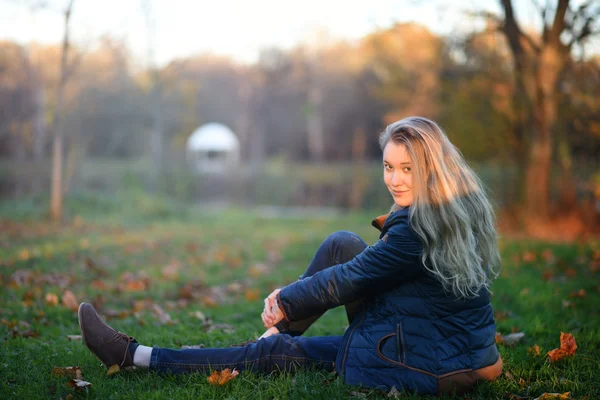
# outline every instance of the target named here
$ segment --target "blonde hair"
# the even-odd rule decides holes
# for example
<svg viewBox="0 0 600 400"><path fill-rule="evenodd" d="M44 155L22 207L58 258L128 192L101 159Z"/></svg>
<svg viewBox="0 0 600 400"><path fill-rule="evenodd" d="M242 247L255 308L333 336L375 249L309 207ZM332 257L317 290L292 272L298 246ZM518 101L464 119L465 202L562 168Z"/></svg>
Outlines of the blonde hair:
<svg viewBox="0 0 600 400"><path fill-rule="evenodd" d="M481 289L485 288L489 291L491 283L499 274L500 258L497 242L494 211L481 182L474 172L467 164L459 150L451 143L441 128L434 122L422 117L409 117L391 124L381 133L379 141L382 151L390 140L397 144L404 145L411 159L413 202L410 207L409 216L411 227L419 237L424 247L423 264L441 283L445 290L460 298L469 298L476 297ZM398 206L394 205L391 210L397 210Z"/></svg>

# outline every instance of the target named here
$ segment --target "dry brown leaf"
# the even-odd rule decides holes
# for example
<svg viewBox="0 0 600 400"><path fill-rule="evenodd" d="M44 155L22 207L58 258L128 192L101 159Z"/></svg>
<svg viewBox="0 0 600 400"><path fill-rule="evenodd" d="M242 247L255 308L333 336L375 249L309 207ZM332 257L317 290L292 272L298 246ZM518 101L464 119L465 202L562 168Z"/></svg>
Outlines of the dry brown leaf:
<svg viewBox="0 0 600 400"><path fill-rule="evenodd" d="M120 372L120 367L118 364L114 364L107 370L106 375L109 376L116 374L119 372Z"/></svg>
<svg viewBox="0 0 600 400"><path fill-rule="evenodd" d="M58 297L56 294L52 293L47 293L45 297L45 301L47 305L54 306L58 305Z"/></svg>
<svg viewBox="0 0 600 400"><path fill-rule="evenodd" d="M161 324L173 325L175 323L172 319L169 313L168 313L162 309L159 305L155 304L152 305L154 315L158 318Z"/></svg>
<svg viewBox="0 0 600 400"><path fill-rule="evenodd" d="M569 295L569 297L586 297L587 294L586 293L585 289L581 288L580 290L571 292Z"/></svg>
<svg viewBox="0 0 600 400"><path fill-rule="evenodd" d="M229 368L227 368L221 371L212 371L211 375L207 379L210 384L219 386L225 384L240 374L235 368L232 372Z"/></svg>
<svg viewBox="0 0 600 400"><path fill-rule="evenodd" d="M247 301L255 301L259 299L260 299L260 292L258 289L254 289L248 288L245 293L245 297Z"/></svg>
<svg viewBox="0 0 600 400"><path fill-rule="evenodd" d="M570 392L566 392L561 394L559 393L544 393L538 397L533 400L544 400L559 399L566 400L571 399L570 394Z"/></svg>
<svg viewBox="0 0 600 400"><path fill-rule="evenodd" d="M568 268L565 272L565 276L568 278L573 278L577 275L577 271L573 268Z"/></svg>
<svg viewBox="0 0 600 400"><path fill-rule="evenodd" d="M52 371L55 377L66 376L77 379L82 379L82 372L81 367L77 366L73 366L69 367L53 367Z"/></svg>
<svg viewBox="0 0 600 400"><path fill-rule="evenodd" d="M536 255L534 252L530 251L526 251L522 256L522 260L525 262L532 262L536 261Z"/></svg>
<svg viewBox="0 0 600 400"><path fill-rule="evenodd" d="M79 305L75 296L70 290L65 290L62 297L62 302L65 307L72 310L73 311L77 311L79 306Z"/></svg>
<svg viewBox="0 0 600 400"><path fill-rule="evenodd" d="M547 353L549 358L550 362L556 362L564 358L574 355L577 348L576 342L574 337L572 334L566 333L561 332L560 341L561 343L559 348L551 350Z"/></svg>

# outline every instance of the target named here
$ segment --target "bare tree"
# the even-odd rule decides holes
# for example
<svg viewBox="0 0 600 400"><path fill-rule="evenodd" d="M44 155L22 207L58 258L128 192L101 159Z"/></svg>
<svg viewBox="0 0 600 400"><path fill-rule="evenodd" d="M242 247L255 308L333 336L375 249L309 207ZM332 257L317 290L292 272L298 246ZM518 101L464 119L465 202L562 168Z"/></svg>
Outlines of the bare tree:
<svg viewBox="0 0 600 400"><path fill-rule="evenodd" d="M64 33L62 43L60 67L60 77L56 93L56 101L53 120L50 129L53 136L52 165L50 214L52 220L56 222L60 221L62 217L63 205L63 160L64 112L63 108L65 87L73 69L74 64L69 64L68 59L70 48L69 33L70 21L74 0L70 0L64 11Z"/></svg>
<svg viewBox="0 0 600 400"><path fill-rule="evenodd" d="M550 174L554 148L553 132L557 119L561 79L572 60L572 49L575 44L580 44L591 36L600 32L594 25L600 18L600 4L595 0L587 0L574 10L571 6L569 0L557 0L555 7L551 7L549 1L542 5L532 0L539 12L542 22L541 32L534 36L522 28L517 20L511 0L499 0L504 12L504 18L489 16L496 19L509 44L513 57L516 88L514 105L518 120L517 127L518 137L525 150L526 166L525 183L525 199L527 215L544 220L549 217L550 192Z"/></svg>

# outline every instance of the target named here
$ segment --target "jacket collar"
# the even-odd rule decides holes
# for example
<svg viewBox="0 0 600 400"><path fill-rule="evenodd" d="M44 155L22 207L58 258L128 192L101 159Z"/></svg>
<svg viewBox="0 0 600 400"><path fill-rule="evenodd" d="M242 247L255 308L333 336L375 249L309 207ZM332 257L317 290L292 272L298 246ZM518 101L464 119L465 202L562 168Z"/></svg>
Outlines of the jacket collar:
<svg viewBox="0 0 600 400"><path fill-rule="evenodd" d="M380 231L383 231L384 226L387 221L393 219L398 216L408 216L409 207L405 207L405 208L394 211L384 215L379 216L372 221L371 225L376 228Z"/></svg>

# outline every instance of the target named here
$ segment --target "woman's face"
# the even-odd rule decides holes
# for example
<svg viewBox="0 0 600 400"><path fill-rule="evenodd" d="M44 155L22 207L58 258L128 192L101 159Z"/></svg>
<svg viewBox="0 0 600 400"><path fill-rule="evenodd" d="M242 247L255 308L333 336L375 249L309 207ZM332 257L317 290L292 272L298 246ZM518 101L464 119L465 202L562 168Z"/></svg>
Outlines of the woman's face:
<svg viewBox="0 0 600 400"><path fill-rule="evenodd" d="M406 148L403 144L398 144L391 141L384 147L383 154L384 181L393 198L396 205L404 207L411 205L413 201L412 180L412 163Z"/></svg>

